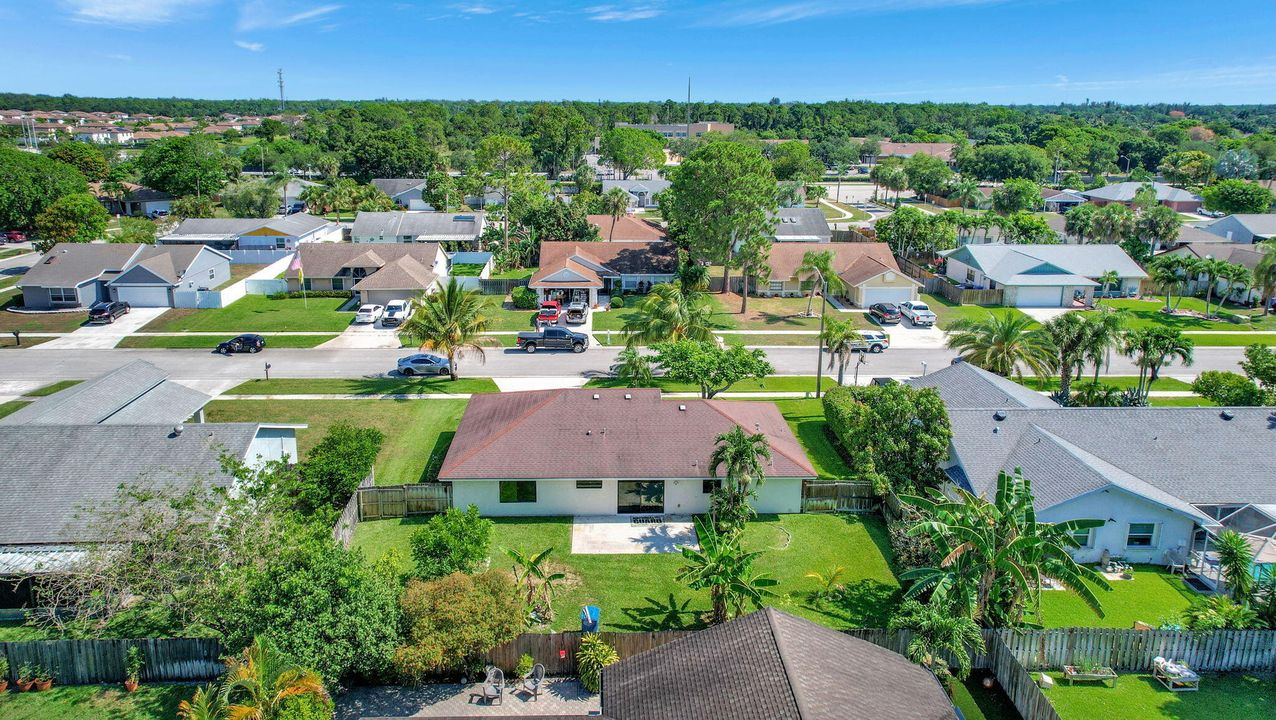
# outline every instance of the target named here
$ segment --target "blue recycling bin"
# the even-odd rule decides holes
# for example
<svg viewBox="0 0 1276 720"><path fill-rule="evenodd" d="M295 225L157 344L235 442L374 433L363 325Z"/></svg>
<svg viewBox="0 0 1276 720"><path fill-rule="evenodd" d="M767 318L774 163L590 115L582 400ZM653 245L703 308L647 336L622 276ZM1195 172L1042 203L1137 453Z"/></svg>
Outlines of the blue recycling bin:
<svg viewBox="0 0 1276 720"><path fill-rule="evenodd" d="M600 613L600 609L595 606L588 606L584 606L580 612L581 628L582 632L597 632L599 623Z"/></svg>

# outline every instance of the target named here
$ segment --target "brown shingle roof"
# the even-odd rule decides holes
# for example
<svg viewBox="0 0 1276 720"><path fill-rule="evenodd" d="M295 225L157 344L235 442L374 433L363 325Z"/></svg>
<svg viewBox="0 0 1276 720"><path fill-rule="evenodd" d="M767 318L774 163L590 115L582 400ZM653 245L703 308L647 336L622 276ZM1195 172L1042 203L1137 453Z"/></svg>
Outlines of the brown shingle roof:
<svg viewBox="0 0 1276 720"><path fill-rule="evenodd" d="M854 286L888 271L902 274L894 257L886 243L875 242L861 243L829 243L795 242L773 244L769 257L769 263L772 270L771 278L775 280L788 279L795 275L807 252L833 252L832 268L847 284Z"/></svg>
<svg viewBox="0 0 1276 720"><path fill-rule="evenodd" d="M671 274L676 271L678 261L676 247L670 242L618 242L542 242L540 252L540 266L529 282L529 287L538 287L545 278L567 268L585 277L590 287L602 287L597 273L580 260L607 268L614 274ZM553 287L564 287L566 283L552 282Z"/></svg>
<svg viewBox="0 0 1276 720"><path fill-rule="evenodd" d="M376 289L385 290L404 290L429 289L439 278L432 270L413 257L404 255L385 265L353 286L353 290L363 291Z"/></svg>
<svg viewBox="0 0 1276 720"><path fill-rule="evenodd" d="M337 276L344 267L376 267L380 269L360 282L354 289L426 289L435 276L432 271L427 278L417 269L417 265L429 272L441 248L435 243L409 244L388 243L376 244L375 248L367 244L335 243L301 243L298 247L302 270L305 276L313 278ZM385 270L392 274L372 284L363 285ZM296 278L298 273L290 267L285 277ZM410 258L413 263L399 263L403 258Z"/></svg>
<svg viewBox="0 0 1276 720"><path fill-rule="evenodd" d="M467 407L439 476L443 480L493 479L642 478L711 478L708 461L718 435L738 425L748 431L765 433L774 458L765 471L770 477L815 477L816 471L774 403L706 400L662 401L659 389L563 389L474 396ZM546 442L546 433L550 431L559 442Z"/></svg>
<svg viewBox="0 0 1276 720"><path fill-rule="evenodd" d="M667 236L666 231L661 227L645 220L628 215L622 216L615 221L614 232L612 228L612 217L608 215L588 215L587 219L590 224L598 228L600 236L605 240L618 241L650 242L664 240Z"/></svg>

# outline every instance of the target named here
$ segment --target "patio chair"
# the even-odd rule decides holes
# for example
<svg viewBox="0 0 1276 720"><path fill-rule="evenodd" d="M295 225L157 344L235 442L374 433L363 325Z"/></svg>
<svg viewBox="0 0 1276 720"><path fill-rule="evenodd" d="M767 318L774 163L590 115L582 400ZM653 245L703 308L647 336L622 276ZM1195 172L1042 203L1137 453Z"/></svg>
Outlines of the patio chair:
<svg viewBox="0 0 1276 720"><path fill-rule="evenodd" d="M534 701L538 699L541 690L545 683L545 668L542 664L536 663L531 671L522 681L519 689L524 692L531 694Z"/></svg>
<svg viewBox="0 0 1276 720"><path fill-rule="evenodd" d="M503 671L495 667L489 668L487 677L484 682L482 688L482 697L490 704L503 704L504 678Z"/></svg>

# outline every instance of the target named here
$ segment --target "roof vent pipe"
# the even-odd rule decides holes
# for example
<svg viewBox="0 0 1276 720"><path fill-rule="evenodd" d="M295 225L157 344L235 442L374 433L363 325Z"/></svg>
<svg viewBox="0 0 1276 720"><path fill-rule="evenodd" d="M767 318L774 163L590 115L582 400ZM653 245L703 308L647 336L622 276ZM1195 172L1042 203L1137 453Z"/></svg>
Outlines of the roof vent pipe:
<svg viewBox="0 0 1276 720"><path fill-rule="evenodd" d="M600 395L596 393L592 395L592 397L595 401L596 400L600 399Z"/></svg>
<svg viewBox="0 0 1276 720"><path fill-rule="evenodd" d="M998 422L1006 420L1007 416L1006 412L1002 410L998 410L993 413L994 420L998 421Z"/></svg>
<svg viewBox="0 0 1276 720"><path fill-rule="evenodd" d="M179 424L174 427L172 432L175 437L181 436L184 430L184 426Z"/></svg>
<svg viewBox="0 0 1276 720"><path fill-rule="evenodd" d="M1228 421L1232 420L1234 417L1234 413L1226 409L1220 412L1220 416L1223 420Z"/></svg>
<svg viewBox="0 0 1276 720"><path fill-rule="evenodd" d="M679 411L686 411L686 405L681 403L678 407Z"/></svg>

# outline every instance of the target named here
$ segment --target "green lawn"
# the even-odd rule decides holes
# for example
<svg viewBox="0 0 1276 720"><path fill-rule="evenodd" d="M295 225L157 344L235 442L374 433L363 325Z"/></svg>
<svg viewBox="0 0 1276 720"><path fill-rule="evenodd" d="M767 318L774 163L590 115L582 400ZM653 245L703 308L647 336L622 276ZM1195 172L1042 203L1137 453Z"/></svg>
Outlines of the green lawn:
<svg viewBox="0 0 1276 720"><path fill-rule="evenodd" d="M776 405L786 420L811 461L821 480L837 480L847 477L851 474L851 470L827 433L822 401L813 399L786 399L776 401Z"/></svg>
<svg viewBox="0 0 1276 720"><path fill-rule="evenodd" d="M17 340L10 335L6 333L0 335L0 349L25 349L56 339L53 337L32 337L28 335L22 335L19 345Z"/></svg>
<svg viewBox="0 0 1276 720"><path fill-rule="evenodd" d="M212 351L223 340L231 339L232 335L228 332L225 337L190 335L185 336L177 335L134 335L123 338L116 347L138 349L197 349L204 348ZM336 333L322 335L266 335L267 349L274 348L292 349L305 348L312 348L336 338Z"/></svg>
<svg viewBox="0 0 1276 720"><path fill-rule="evenodd" d="M819 207L827 220L836 220L842 222L861 222L871 219L871 215L860 209L847 204L830 200L819 202ZM849 213L850 217L844 217ZM830 207L831 204L836 207Z"/></svg>
<svg viewBox="0 0 1276 720"><path fill-rule="evenodd" d="M1059 377L1052 377L1041 379L1026 376L1022 384L1036 391L1053 391L1059 388ZM1190 383L1173 378L1162 377L1153 384L1153 390L1164 391L1189 391L1193 388ZM1135 387L1138 381L1138 376L1100 376L1101 384L1111 386L1122 390ZM1072 388L1074 392L1078 389L1078 385L1089 383L1093 376L1088 373L1082 379L1073 378Z"/></svg>
<svg viewBox="0 0 1276 720"><path fill-rule="evenodd" d="M725 334L720 336L726 345L737 345L750 347L783 346L801 347L805 346L814 347L818 345L818 335L792 335L786 334L782 335L760 334Z"/></svg>
<svg viewBox="0 0 1276 720"><path fill-rule="evenodd" d="M890 552L882 520L872 515L765 515L750 523L744 534L747 548L765 551L755 567L778 580L777 594L767 604L833 627L882 627L900 589L888 562ZM690 590L674 578L683 561L676 553L633 555L571 555L571 518L494 518L496 526L491 555L492 566L503 569L511 566L503 548L537 551L553 546L552 565L569 576L555 602L558 612L553 629L579 628L577 612L585 603L600 606L604 630L633 631L699 627L699 616L709 608L708 592ZM355 533L355 544L376 558L393 547L410 557L409 538L421 518L360 522ZM845 567L843 593L824 603L812 597L817 582L803 576L810 571L826 572L837 565Z"/></svg>
<svg viewBox="0 0 1276 720"><path fill-rule="evenodd" d="M206 407L208 422L261 422L306 423L309 427L298 432L299 453L303 456L322 439L331 425L342 422L379 429L387 436L375 464L377 484L390 485L421 482L433 479L445 455L466 404L465 400L372 400L232 400L214 401Z"/></svg>
<svg viewBox="0 0 1276 720"><path fill-rule="evenodd" d="M502 304L494 300L489 302L489 307L486 314L491 320L487 331L531 331L531 318L538 312L533 310L515 309L510 302Z"/></svg>
<svg viewBox="0 0 1276 720"><path fill-rule="evenodd" d="M1149 398L1149 405L1155 407L1187 407L1210 406L1215 406L1217 404L1202 397L1194 395L1190 397L1158 397L1154 396Z"/></svg>
<svg viewBox="0 0 1276 720"><path fill-rule="evenodd" d="M818 299L810 304L811 310L816 313L816 317L806 317L808 298L775 298L749 297L747 314L740 314L740 296L735 294L719 294L710 295L719 305L721 314L716 316L732 323L723 329L758 330L818 330L820 320Z"/></svg>
<svg viewBox="0 0 1276 720"><path fill-rule="evenodd" d="M1022 312L1014 308L977 306L973 305L956 305L943 296L923 294L919 296L937 316L937 326L945 328L950 324L958 320L973 318L981 319L993 314L1005 314L1022 315Z"/></svg>
<svg viewBox="0 0 1276 720"><path fill-rule="evenodd" d="M17 642L50 639L54 638L53 634L41 628L29 625L22 621L12 620L2 620L0 624L0 642Z"/></svg>
<svg viewBox="0 0 1276 720"><path fill-rule="evenodd" d="M350 379L280 378L268 380L258 379L247 381L226 391L225 395L345 394L403 394L426 393L498 393L497 385L489 378L460 378L453 382L446 377L412 378L383 377Z"/></svg>
<svg viewBox="0 0 1276 720"><path fill-rule="evenodd" d="M500 279L517 280L528 279L537 272L535 268L518 269L508 270L503 272L491 274L490 279Z"/></svg>
<svg viewBox="0 0 1276 720"><path fill-rule="evenodd" d="M456 263L450 267L448 274L451 276L462 277L479 277L486 265L473 263Z"/></svg>
<svg viewBox="0 0 1276 720"><path fill-rule="evenodd" d="M815 390L816 376L773 376L760 381L751 379L742 380L730 388L729 392L806 392ZM674 381L666 378L656 378L652 386L660 388L664 392L699 392L698 386ZM585 388L616 388L627 387L626 382L610 378L595 378L586 382ZM825 387L832 387L827 378Z"/></svg>
<svg viewBox="0 0 1276 720"><path fill-rule="evenodd" d="M10 276L0 276L0 289L10 288L16 285L20 281L21 277L20 275L14 275Z"/></svg>
<svg viewBox="0 0 1276 720"><path fill-rule="evenodd" d="M1197 346L1208 347L1245 347L1256 344L1276 345L1276 333L1251 333L1221 334L1187 334L1188 338L1192 340Z"/></svg>
<svg viewBox="0 0 1276 720"><path fill-rule="evenodd" d="M135 693L128 693L120 686L93 685L81 686L57 686L43 693L18 693L11 690L0 698L0 716L7 720L47 720L54 718L61 720L169 720L176 717L178 703L193 696L196 686L184 684L143 685Z"/></svg>
<svg viewBox="0 0 1276 720"><path fill-rule="evenodd" d="M14 248L6 248L4 249L0 249L0 259L5 259L31 253L34 252L30 249Z"/></svg>
<svg viewBox="0 0 1276 720"><path fill-rule="evenodd" d="M1082 683L1070 686L1061 681L1061 673L1050 672L1057 685L1045 692L1062 720L1130 719L1149 720L1160 718L1179 720L1255 720L1273 717L1273 704L1276 697L1276 677L1247 674L1204 674L1199 692L1171 693L1149 674L1127 674L1120 677L1115 688L1102 686L1096 683Z"/></svg>
<svg viewBox="0 0 1276 720"><path fill-rule="evenodd" d="M23 394L29 397L45 397L78 384L83 380L63 380L46 385Z"/></svg>
<svg viewBox="0 0 1276 720"><path fill-rule="evenodd" d="M1177 622L1179 615L1195 602L1204 602L1204 596L1189 588L1180 576L1170 574L1159 567L1139 565L1135 568L1133 580L1110 581L1111 591L1095 590L1106 615L1100 619L1076 596L1070 592L1050 590L1041 592L1042 624L1048 628L1071 627L1098 627L1130 629L1136 620L1156 626L1163 620Z"/></svg>
<svg viewBox="0 0 1276 720"><path fill-rule="evenodd" d="M0 403L0 418L3 418L16 412L31 403L28 401L14 400Z"/></svg>
<svg viewBox="0 0 1276 720"><path fill-rule="evenodd" d="M1221 313L1217 309L1217 302L1212 303L1213 310L1224 317L1231 316L1249 319L1248 322L1235 323L1226 321L1212 321L1190 316L1169 315L1161 312L1165 305L1164 298L1157 300L1115 299L1102 301L1101 306L1118 308L1126 311L1128 327L1137 328L1160 326L1176 328L1180 330L1253 330L1276 331L1276 315L1262 316L1262 309L1242 309L1225 306ZM1180 310L1190 310L1203 313L1205 308L1203 299L1188 297L1180 299L1176 296L1171 304L1177 304Z"/></svg>
<svg viewBox="0 0 1276 720"><path fill-rule="evenodd" d="M973 671L965 683L954 682L952 697L954 703L962 712L966 720L1021 720L1019 713L998 685L990 689L983 688L981 682L987 672Z"/></svg>
<svg viewBox="0 0 1276 720"><path fill-rule="evenodd" d="M628 296L624 298L625 308L603 311L594 311L593 315L592 324L594 331L619 331L623 329L624 325L638 316L638 310L634 307L643 300L639 296ZM733 315L720 309L711 319L713 327L724 330L737 329L736 321L738 314ZM716 298L721 296L714 295L710 297ZM802 329L800 328L783 328L787 329ZM755 300L751 298L751 304Z"/></svg>
<svg viewBox="0 0 1276 720"><path fill-rule="evenodd" d="M226 307L218 309L177 309L169 310L143 328L141 332L286 332L291 331L340 332L347 329L354 314L337 310L349 300L341 298L299 298L273 299L258 295L248 295Z"/></svg>
<svg viewBox="0 0 1276 720"><path fill-rule="evenodd" d="M21 306L20 295L9 295L0 306L0 333L7 335L14 331L68 333L83 325L87 319L87 310L76 312L32 314L6 312L6 308L13 306Z"/></svg>

